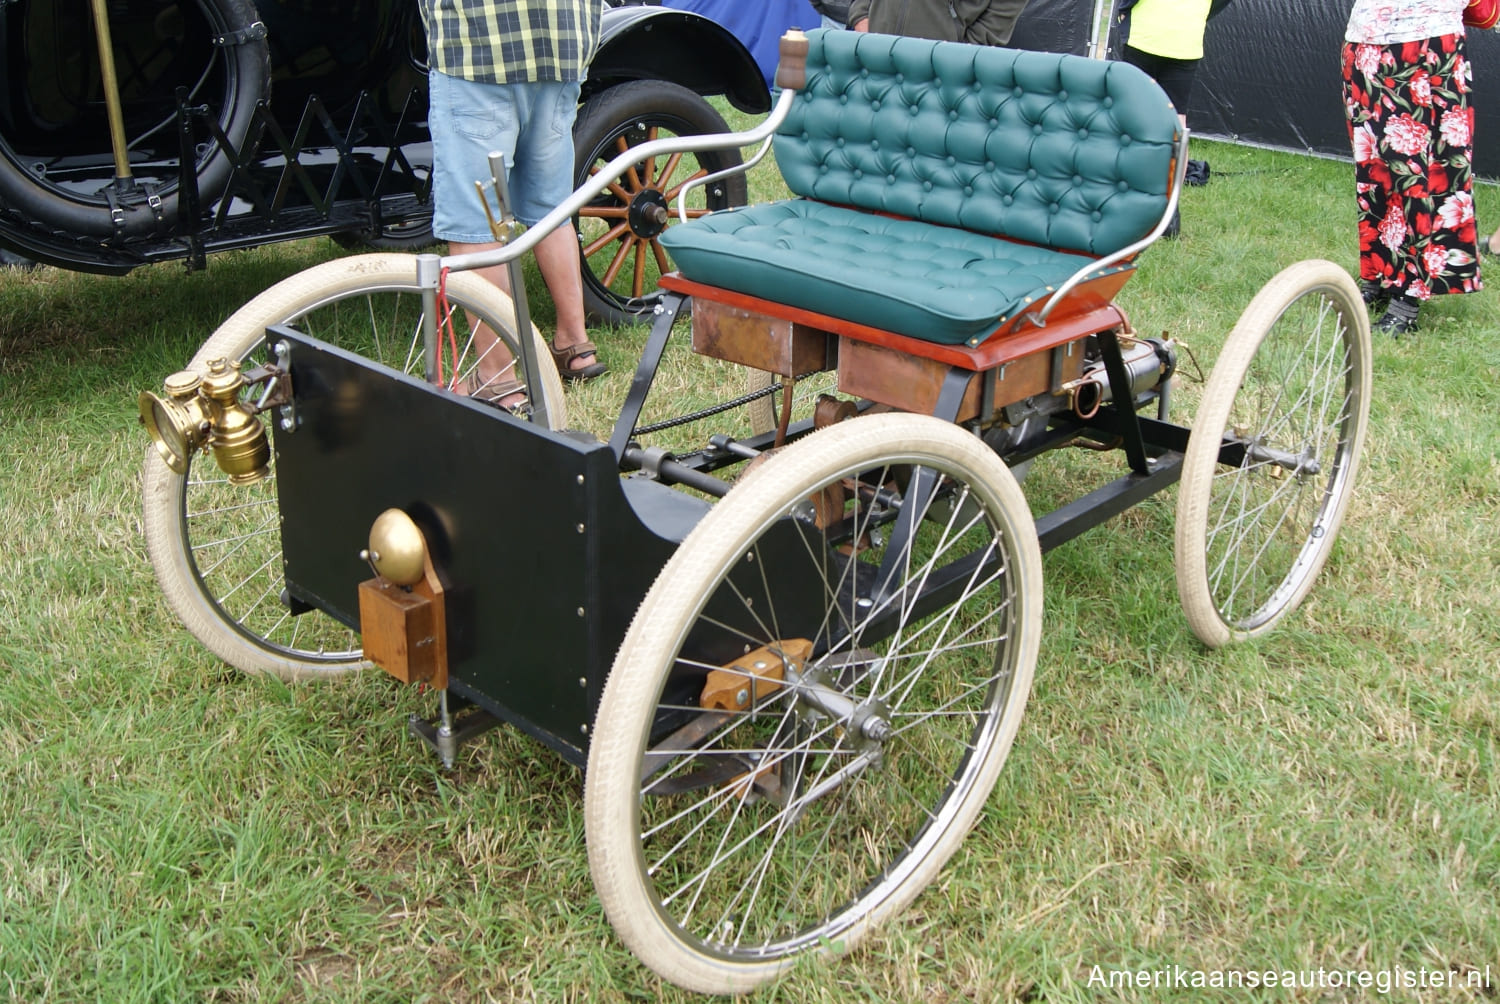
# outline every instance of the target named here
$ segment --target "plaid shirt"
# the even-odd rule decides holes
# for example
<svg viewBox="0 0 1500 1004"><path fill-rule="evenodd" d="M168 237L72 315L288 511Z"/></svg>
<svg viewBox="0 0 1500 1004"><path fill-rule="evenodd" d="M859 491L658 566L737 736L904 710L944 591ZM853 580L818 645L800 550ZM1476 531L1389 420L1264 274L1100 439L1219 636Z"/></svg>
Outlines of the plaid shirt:
<svg viewBox="0 0 1500 1004"><path fill-rule="evenodd" d="M583 80L588 63L599 41L602 0L419 0L426 33L430 67L453 77L491 83L570 82Z"/></svg>

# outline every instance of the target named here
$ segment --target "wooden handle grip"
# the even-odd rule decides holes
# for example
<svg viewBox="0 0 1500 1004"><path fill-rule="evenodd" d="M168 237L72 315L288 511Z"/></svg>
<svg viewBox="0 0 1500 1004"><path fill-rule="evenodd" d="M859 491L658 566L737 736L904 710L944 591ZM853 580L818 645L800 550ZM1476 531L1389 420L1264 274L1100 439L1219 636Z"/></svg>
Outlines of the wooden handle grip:
<svg viewBox="0 0 1500 1004"><path fill-rule="evenodd" d="M794 28L788 30L781 38L779 44L779 62L775 77L775 84L782 89L801 90L806 84L806 60L809 44L806 36L801 30Z"/></svg>

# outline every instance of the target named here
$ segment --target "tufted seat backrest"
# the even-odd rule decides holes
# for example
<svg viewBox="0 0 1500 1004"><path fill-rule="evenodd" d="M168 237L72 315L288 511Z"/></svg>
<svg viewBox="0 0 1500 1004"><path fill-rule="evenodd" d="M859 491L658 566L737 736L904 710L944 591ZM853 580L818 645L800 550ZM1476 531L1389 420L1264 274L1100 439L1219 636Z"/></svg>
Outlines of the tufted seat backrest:
<svg viewBox="0 0 1500 1004"><path fill-rule="evenodd" d="M813 199L995 235L1049 247L1104 256L1142 238L1162 218L1167 202L1179 124L1176 112L1157 83L1133 65L1088 58L847 31L809 31L808 80L774 142L781 175L794 193Z"/></svg>

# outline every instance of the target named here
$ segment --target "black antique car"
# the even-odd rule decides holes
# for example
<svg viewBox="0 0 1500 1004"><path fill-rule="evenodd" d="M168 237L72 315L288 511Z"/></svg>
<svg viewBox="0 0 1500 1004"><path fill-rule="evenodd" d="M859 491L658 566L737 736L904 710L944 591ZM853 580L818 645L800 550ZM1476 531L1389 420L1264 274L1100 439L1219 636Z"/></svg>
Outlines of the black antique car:
<svg viewBox="0 0 1500 1004"><path fill-rule="evenodd" d="M399 249L430 243L430 146L426 129L425 44L416 2L406 0L93 0L92 5L51 0L0 0L0 252L74 270L118 274L147 263L178 259L202 268L209 252L324 234L346 244ZM770 107L764 80L745 46L719 24L695 14L639 4L610 5L605 8L601 45L590 66L575 128L578 180L629 147L659 136L725 131L724 119L704 96L721 95L741 111L758 113ZM578 217L588 308L602 320L620 321L649 307L659 266L660 206L687 177L739 162L731 152L640 166ZM698 209L744 202L742 177L698 191Z"/></svg>

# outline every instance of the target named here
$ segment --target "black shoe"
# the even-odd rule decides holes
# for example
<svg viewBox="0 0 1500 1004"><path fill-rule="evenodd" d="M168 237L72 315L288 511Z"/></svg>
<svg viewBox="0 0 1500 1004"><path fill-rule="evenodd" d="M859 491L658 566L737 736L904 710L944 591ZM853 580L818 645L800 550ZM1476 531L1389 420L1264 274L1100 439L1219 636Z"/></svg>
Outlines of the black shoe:
<svg viewBox="0 0 1500 1004"><path fill-rule="evenodd" d="M1178 237L1181 229L1180 208L1174 211L1174 215L1161 235L1165 239L1174 239Z"/></svg>
<svg viewBox="0 0 1500 1004"><path fill-rule="evenodd" d="M1390 301L1392 295L1389 289L1382 286L1378 280L1362 279L1360 283L1360 290L1363 302L1366 306L1373 307L1383 306Z"/></svg>
<svg viewBox="0 0 1500 1004"><path fill-rule="evenodd" d="M1398 296L1392 299L1384 314L1374 325L1374 330L1396 337L1415 332L1418 328L1417 320L1420 307L1419 303L1405 296Z"/></svg>

